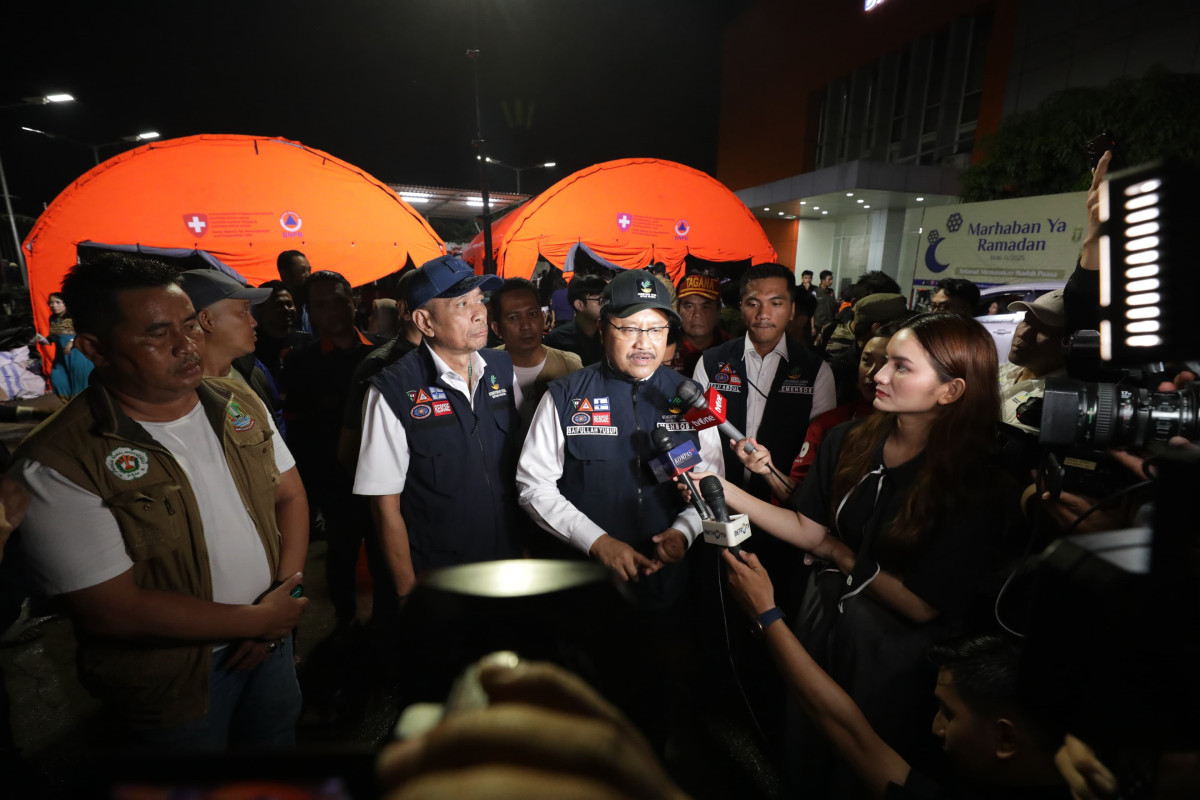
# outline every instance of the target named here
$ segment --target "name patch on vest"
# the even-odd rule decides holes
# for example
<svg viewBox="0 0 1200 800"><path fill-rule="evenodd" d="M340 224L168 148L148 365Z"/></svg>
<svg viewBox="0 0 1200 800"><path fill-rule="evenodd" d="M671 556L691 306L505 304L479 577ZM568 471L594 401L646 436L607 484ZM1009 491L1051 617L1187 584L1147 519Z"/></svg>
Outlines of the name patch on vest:
<svg viewBox="0 0 1200 800"><path fill-rule="evenodd" d="M106 458L105 463L107 468L121 480L130 481L143 477L147 474L149 467L149 461L148 454L143 450L126 447L119 447L112 451Z"/></svg>
<svg viewBox="0 0 1200 800"><path fill-rule="evenodd" d="M815 388L806 381L802 380L785 379L780 386L778 391L782 394L803 394L812 395Z"/></svg>
<svg viewBox="0 0 1200 800"><path fill-rule="evenodd" d="M249 416L236 400L230 400L227 406L227 417L237 432L246 432L254 428L256 423L253 418Z"/></svg>
<svg viewBox="0 0 1200 800"><path fill-rule="evenodd" d="M618 427L609 425L585 425L583 426L569 426L565 428L565 434L569 436L586 435L591 435L614 436L618 435Z"/></svg>
<svg viewBox="0 0 1200 800"><path fill-rule="evenodd" d="M680 432L687 432L693 430L692 424L684 420L676 420L668 417L657 423L657 427L663 428L669 431Z"/></svg>

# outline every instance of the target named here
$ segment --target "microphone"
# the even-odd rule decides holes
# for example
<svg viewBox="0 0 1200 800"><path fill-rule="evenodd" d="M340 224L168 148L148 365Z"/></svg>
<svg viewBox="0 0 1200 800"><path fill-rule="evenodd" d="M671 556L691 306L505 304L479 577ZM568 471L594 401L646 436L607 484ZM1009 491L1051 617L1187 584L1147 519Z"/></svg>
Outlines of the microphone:
<svg viewBox="0 0 1200 800"><path fill-rule="evenodd" d="M719 522L726 523L731 522L724 496L723 488L719 479L714 476L708 476L701 479L700 484L702 495L705 501L712 510L714 518Z"/></svg>
<svg viewBox="0 0 1200 800"><path fill-rule="evenodd" d="M703 536L706 542L728 548L733 555L740 560L740 544L750 537L751 533L748 516L740 513L731 518L726 505L723 488L720 479L711 475L701 479L700 484L701 493L705 501L711 508L715 519L703 522Z"/></svg>
<svg viewBox="0 0 1200 800"><path fill-rule="evenodd" d="M716 425L721 434L737 442L746 438L740 431L725 419L724 397L710 386L709 391L712 397L708 399L694 380L684 379L680 384L677 391L680 399L695 409L709 414L693 418L692 412L684 416L693 426L700 430ZM746 442L743 449L749 454L757 450L752 443Z"/></svg>
<svg viewBox="0 0 1200 800"><path fill-rule="evenodd" d="M678 447L674 447L670 433L662 427L656 427L650 436L655 449L659 454L652 464L652 469L659 481L664 482L676 476L681 476L690 492L692 504L703 521L710 519L710 515L700 498L700 494L688 472L701 460L694 445L690 441Z"/></svg>

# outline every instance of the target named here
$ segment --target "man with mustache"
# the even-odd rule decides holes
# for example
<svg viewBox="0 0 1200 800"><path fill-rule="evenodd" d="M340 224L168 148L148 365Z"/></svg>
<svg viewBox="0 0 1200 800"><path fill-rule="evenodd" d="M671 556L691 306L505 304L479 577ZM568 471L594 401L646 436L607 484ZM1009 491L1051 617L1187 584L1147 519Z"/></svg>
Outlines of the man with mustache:
<svg viewBox="0 0 1200 800"><path fill-rule="evenodd" d="M482 561L521 557L523 550L517 527L514 482L518 444L520 387L514 383L512 360L507 353L484 349L488 334L484 291L497 289L503 282L498 276L476 276L469 264L452 256L443 256L423 264L408 282L407 300L413 321L424 337L423 344L373 377L363 407L363 428L353 492L369 496L374 521L400 602L412 591L418 574L432 568Z"/></svg>
<svg viewBox="0 0 1200 800"><path fill-rule="evenodd" d="M630 269L616 276L605 288L600 316L605 359L553 382L535 412L517 474L521 505L540 526L578 553L584 553L609 568L620 581L638 583L634 590L642 606L660 610L676 606L684 587L683 566L677 566L700 530L698 514L685 506L672 483L657 483L650 466L657 455L650 434L659 427L669 430L678 445L686 438L697 446L698 435L683 418L684 405L677 399L681 375L661 364L671 324L679 325L679 314L671 307L666 287L643 271Z"/></svg>
<svg viewBox="0 0 1200 800"><path fill-rule="evenodd" d="M309 537L305 492L292 458L255 393L239 381L202 377L204 332L172 268L151 259L112 253L73 267L63 282L63 294L73 306L78 346L96 364L91 386L29 436L17 450L11 473L29 489L32 504L22 529L31 573L45 593L62 597L77 629L81 680L114 714L128 743L143 748L183 750L222 749L231 745L291 747L301 706L290 635L308 601L297 595Z"/></svg>

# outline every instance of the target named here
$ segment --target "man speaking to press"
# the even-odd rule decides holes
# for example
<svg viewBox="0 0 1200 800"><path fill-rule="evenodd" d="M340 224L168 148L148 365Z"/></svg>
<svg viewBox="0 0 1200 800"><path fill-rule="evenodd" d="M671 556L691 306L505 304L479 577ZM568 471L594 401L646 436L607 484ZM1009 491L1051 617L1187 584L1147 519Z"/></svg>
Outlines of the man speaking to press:
<svg viewBox="0 0 1200 800"><path fill-rule="evenodd" d="M632 270L619 274L604 290L600 327L605 359L552 383L535 412L517 472L520 503L543 529L610 568L621 581L635 582L634 592L640 608L665 609L679 601L686 584L681 559L701 529L698 513L684 503L671 480L657 481L652 467L660 456L651 437L657 428L667 429L678 446L688 441L699 449L699 437L682 415L686 408L678 396L679 373L660 366L670 324L680 322L661 285L643 270ZM703 464L713 464L721 454L701 452Z"/></svg>

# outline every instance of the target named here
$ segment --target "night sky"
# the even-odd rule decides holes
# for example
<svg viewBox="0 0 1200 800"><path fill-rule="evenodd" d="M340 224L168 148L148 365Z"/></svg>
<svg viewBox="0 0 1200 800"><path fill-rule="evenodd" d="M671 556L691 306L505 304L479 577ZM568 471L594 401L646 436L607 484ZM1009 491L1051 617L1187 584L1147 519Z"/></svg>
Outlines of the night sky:
<svg viewBox="0 0 1200 800"><path fill-rule="evenodd" d="M522 190L536 192L583 166L615 158L649 156L675 160L711 173L715 170L722 28L746 4L741 0L406 0L346 0L327 2L242 2L90 4L85 11L58 3L24 2L3 12L6 36L0 105L51 92L69 92L77 103L0 111L0 148L16 212L36 216L68 183L91 166L92 150L18 130L22 124L88 143L105 143L149 129L171 138L202 133L276 134L321 149L359 166L383 181L466 188L479 185L473 152L475 98L472 67L464 51L478 46L485 136L489 154L516 167L556 160L558 168L522 173ZM514 190L514 173L493 166L490 179L496 191ZM102 159L118 153L124 146L103 148Z"/></svg>

